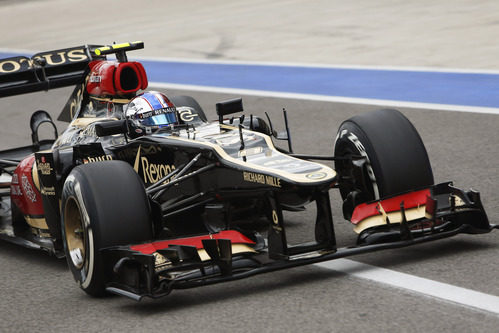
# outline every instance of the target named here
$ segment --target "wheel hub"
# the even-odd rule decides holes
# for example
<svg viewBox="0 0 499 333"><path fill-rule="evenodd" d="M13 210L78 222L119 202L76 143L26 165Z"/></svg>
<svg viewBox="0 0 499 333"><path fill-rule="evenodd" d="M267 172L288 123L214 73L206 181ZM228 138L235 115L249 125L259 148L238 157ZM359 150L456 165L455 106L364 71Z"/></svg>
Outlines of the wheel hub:
<svg viewBox="0 0 499 333"><path fill-rule="evenodd" d="M64 224L65 232L65 240L72 263L77 269L81 269L83 267L85 260L85 236L80 209L75 199L71 197L67 202L65 209L64 215L65 226Z"/></svg>

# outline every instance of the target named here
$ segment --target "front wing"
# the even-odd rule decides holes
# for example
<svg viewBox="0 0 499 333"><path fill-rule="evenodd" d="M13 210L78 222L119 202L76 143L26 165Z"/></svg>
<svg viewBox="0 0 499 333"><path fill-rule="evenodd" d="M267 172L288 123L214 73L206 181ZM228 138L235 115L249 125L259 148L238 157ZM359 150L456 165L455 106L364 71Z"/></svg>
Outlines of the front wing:
<svg viewBox="0 0 499 333"><path fill-rule="evenodd" d="M319 228L329 233L329 237L318 236L316 227L316 238L323 240L311 243L288 246L283 235L276 237L275 233L284 233L284 223L280 220L277 227L272 220L267 239L256 233L249 234L234 230L228 230L217 233L185 238L172 239L143 244L115 247L102 250L106 261L113 273L113 280L107 286L106 291L138 300L147 297L157 298L168 295L173 289L183 289L247 278L258 274L326 261L379 250L399 248L453 236L462 233L474 234L490 232L499 225L490 225L480 199L479 193L474 191L465 192L453 187L451 183L444 183L425 190L429 195L422 197L420 191L405 194L370 204L377 207L378 214L366 214L363 219L379 216L384 223L371 226L360 233L358 244L352 247L336 248L333 229ZM409 197L413 198L409 206L425 207L425 212L423 217L412 217L407 214L405 204ZM390 221L389 213L398 213L401 221ZM378 207L389 207L398 202L399 210L396 212L391 208L384 209Z"/></svg>

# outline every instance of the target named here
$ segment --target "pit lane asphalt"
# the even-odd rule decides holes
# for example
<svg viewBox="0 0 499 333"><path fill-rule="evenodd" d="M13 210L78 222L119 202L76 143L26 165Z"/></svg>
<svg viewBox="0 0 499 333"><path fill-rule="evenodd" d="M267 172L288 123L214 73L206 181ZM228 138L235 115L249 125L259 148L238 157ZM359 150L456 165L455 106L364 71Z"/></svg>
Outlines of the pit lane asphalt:
<svg viewBox="0 0 499 333"><path fill-rule="evenodd" d="M499 323L498 316L438 300L412 292L358 279L349 275L312 266L301 267L254 277L246 280L176 292L160 300L145 300L139 303L120 297L93 299L81 292L73 281L64 261L33 250L29 250L1 241L0 246L0 331L37 331L42 332L65 331L219 331L319 331L447 331L476 332L493 331ZM463 188L473 187L481 192L485 207L492 223L499 223L499 197L496 193L499 161L499 116L493 115L410 109L402 109L403 113L413 122L424 140L432 162L436 181L454 180L456 185ZM449 239L403 249L385 251L351 258L362 262L494 295L499 296L498 267L499 232L495 231L486 235L462 235ZM374 109L374 107L324 102L243 96L246 113L262 116L265 110L269 113L276 127L282 128L281 110L284 106L288 110L295 151L316 154L330 154L335 133L341 121L353 115ZM72 89L65 88L47 92L0 99L2 114L1 149L30 143L29 118L32 111L45 108L55 119ZM293 242L312 238L314 217L313 210L293 216L287 213L289 240ZM342 220L338 194L331 197L337 237L341 246L351 244L355 237L350 225ZM194 96L204 108L210 118L215 120L214 103L235 95L167 90L168 94L186 94ZM66 124L57 122L61 132Z"/></svg>
<svg viewBox="0 0 499 333"><path fill-rule="evenodd" d="M191 58L395 66L419 66L498 69L499 47L494 38L499 30L497 15L499 2L491 0L433 1L396 2L391 0L363 1L320 0L311 2L294 0L252 1L197 0L176 2L155 0L139 4L133 0L122 0L118 11L116 2L92 0L80 2L62 0L34 1L0 1L0 28L3 33L0 47L9 49L50 50L88 43L103 43L144 40L146 45L143 55ZM287 331L349 332L366 331L419 332L445 331L460 332L493 332L499 323L496 316L312 266L291 269L226 284L176 292L162 300L137 303L121 298L91 299L77 289L64 261L0 241L0 331L4 332L201 331ZM437 181L454 180L458 186L480 189L491 222L499 223L498 184L498 116L404 109L404 113L415 123L427 146ZM499 296L498 267L498 231L487 235L463 236L401 250L386 251L352 258L371 264ZM283 105L289 110L296 151L319 153L331 148L332 138L340 122L352 115L375 107L244 96L245 107L250 112L270 111L276 123ZM30 143L28 121L32 111L42 108L56 115L64 104L70 90L62 89L49 94L35 94L0 100L0 149ZM353 240L351 225L342 221L336 196L332 196L337 235L343 245ZM290 235L294 241L309 232L311 213L306 213L290 222ZM213 104L229 95L192 93L214 118Z"/></svg>

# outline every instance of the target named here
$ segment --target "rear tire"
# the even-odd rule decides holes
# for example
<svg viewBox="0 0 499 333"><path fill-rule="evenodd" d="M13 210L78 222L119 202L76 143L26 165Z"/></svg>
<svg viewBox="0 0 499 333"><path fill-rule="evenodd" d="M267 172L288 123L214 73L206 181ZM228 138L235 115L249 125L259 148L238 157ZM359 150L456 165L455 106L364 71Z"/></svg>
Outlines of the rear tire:
<svg viewBox="0 0 499 333"><path fill-rule="evenodd" d="M152 224L150 218L150 207L142 182L131 166L122 161L106 161L81 165L74 168L69 175L64 183L62 197L62 229L64 249L68 265L75 279L84 291L93 296L104 296L106 283L111 280L112 268L106 264L100 250L107 247L142 242L152 239Z"/></svg>
<svg viewBox="0 0 499 333"><path fill-rule="evenodd" d="M434 183L433 175L426 149L417 131L410 121L401 113L397 110L385 109L355 116L343 122L338 130L334 150L334 157L362 156L366 159L351 163L344 161L335 161L335 167L341 177L339 185L340 192L344 201L343 210L345 218L350 219L353 209L358 205L364 202L376 200L412 190L430 186Z"/></svg>

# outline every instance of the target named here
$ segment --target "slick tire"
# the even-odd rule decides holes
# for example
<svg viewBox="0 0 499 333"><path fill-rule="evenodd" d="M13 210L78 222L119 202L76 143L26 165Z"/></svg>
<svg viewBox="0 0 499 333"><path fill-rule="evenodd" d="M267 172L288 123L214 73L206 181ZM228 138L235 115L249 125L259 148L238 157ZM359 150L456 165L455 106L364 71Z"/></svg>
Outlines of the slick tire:
<svg viewBox="0 0 499 333"><path fill-rule="evenodd" d="M182 121L189 123L198 121L207 122L207 118L203 110L196 100L192 97L188 96L172 96L170 99L177 108L182 107L187 107L193 110L179 111L180 115Z"/></svg>
<svg viewBox="0 0 499 333"><path fill-rule="evenodd" d="M65 255L70 269L76 281L85 292L93 296L105 296L105 286L112 276L112 268L104 262L104 256L99 250L108 247L143 242L152 239L152 224L150 218L150 208L143 184L130 165L122 161L106 161L81 165L74 168L66 179L63 187L61 205L62 231Z"/></svg>
<svg viewBox="0 0 499 333"><path fill-rule="evenodd" d="M365 158L350 163L344 160L335 160L335 167L340 175L339 190L344 201L343 210L345 218L350 219L353 210L358 204L369 201L376 200L412 190L430 186L434 183L432 170L426 149L417 131L410 121L399 111L391 109L384 109L355 116L345 121L340 125L335 142L334 151L335 157L361 156Z"/></svg>

